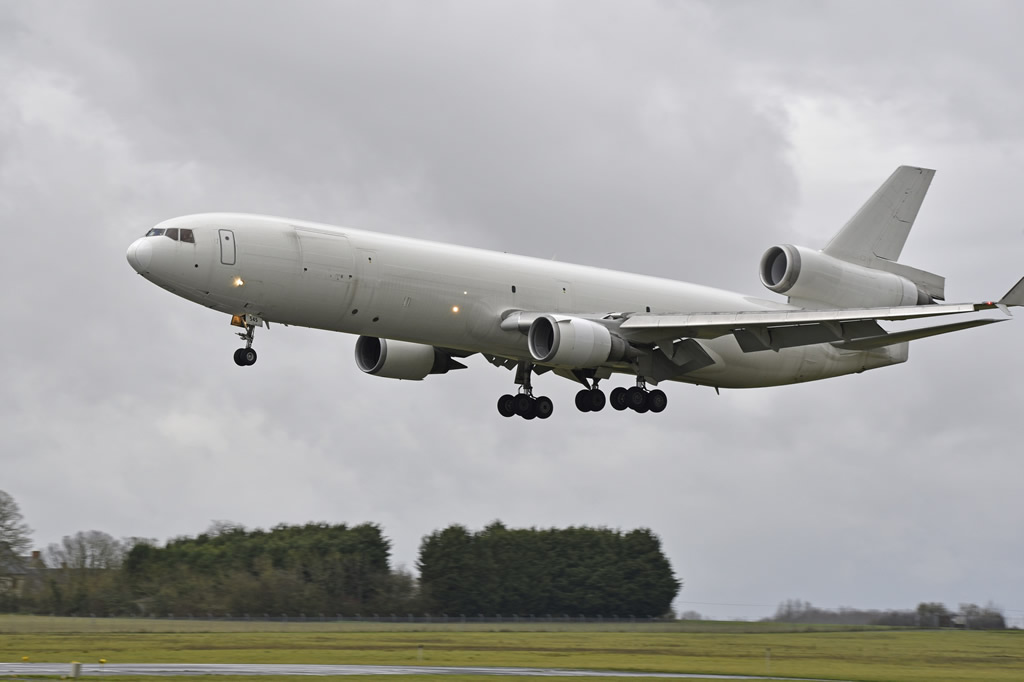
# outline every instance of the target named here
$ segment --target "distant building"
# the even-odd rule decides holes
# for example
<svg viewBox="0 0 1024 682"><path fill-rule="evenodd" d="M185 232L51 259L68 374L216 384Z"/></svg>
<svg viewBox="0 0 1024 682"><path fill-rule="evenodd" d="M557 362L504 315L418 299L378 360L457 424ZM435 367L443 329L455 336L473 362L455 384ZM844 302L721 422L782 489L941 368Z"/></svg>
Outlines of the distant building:
<svg viewBox="0 0 1024 682"><path fill-rule="evenodd" d="M0 559L0 595L18 597L22 596L26 583L35 575L45 568L39 551L33 551L29 557L12 557L5 559Z"/></svg>

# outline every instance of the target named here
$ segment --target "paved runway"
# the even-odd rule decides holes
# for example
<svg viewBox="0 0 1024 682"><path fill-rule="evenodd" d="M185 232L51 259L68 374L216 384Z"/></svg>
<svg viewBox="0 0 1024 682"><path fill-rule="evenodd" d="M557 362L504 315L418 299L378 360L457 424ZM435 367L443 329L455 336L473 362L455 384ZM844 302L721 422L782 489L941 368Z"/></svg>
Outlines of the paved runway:
<svg viewBox="0 0 1024 682"><path fill-rule="evenodd" d="M673 673L651 673L558 669L495 667L401 666L325 665L257 664L83 664L80 669L83 676L95 676L132 675L136 676L271 675L333 676L356 675L472 675L517 676L651 678L733 680L770 680L812 682L838 682L803 678ZM55 676L70 675L71 664L43 663L0 663L0 676Z"/></svg>

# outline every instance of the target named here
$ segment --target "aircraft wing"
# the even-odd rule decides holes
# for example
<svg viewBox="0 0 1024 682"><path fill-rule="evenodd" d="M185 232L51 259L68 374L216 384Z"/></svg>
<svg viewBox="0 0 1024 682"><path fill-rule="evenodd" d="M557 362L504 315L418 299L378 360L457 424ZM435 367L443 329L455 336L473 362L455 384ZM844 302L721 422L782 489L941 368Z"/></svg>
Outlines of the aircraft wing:
<svg viewBox="0 0 1024 682"><path fill-rule="evenodd" d="M662 344L675 339L711 339L732 334L745 353L832 342L851 349L873 348L991 323L1000 320L979 320L890 334L880 327L878 321L903 321L955 314L970 313L998 308L1008 312L1007 307L1024 305L1024 278L999 301L968 304L952 304L854 309L744 311L738 312L671 314L631 314L621 324L618 331L625 339L638 344Z"/></svg>

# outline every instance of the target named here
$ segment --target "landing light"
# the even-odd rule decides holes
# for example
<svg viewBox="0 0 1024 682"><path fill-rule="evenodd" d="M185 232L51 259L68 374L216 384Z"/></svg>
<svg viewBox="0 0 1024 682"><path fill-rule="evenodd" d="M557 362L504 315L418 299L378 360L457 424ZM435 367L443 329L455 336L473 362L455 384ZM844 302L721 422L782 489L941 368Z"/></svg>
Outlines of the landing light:
<svg viewBox="0 0 1024 682"><path fill-rule="evenodd" d="M452 306L452 313L458 313L460 309L459 306L455 305L456 306Z"/></svg>
<svg viewBox="0 0 1024 682"><path fill-rule="evenodd" d="M236 287L240 287L244 285L244 281L239 277L235 277L233 281L233 285Z"/></svg>

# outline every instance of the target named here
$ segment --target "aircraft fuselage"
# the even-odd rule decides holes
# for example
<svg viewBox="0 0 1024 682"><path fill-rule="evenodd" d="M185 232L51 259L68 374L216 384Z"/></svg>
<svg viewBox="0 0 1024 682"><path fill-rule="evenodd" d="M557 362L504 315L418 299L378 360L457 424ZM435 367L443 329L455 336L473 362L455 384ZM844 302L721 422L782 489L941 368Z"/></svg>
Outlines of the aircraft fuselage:
<svg viewBox="0 0 1024 682"><path fill-rule="evenodd" d="M139 274L177 295L229 315L252 314L265 321L407 342L527 362L532 361L525 332L500 323L514 311L533 311L596 318L623 313L658 313L798 310L794 306L678 281L281 218L225 213L190 215L166 221L130 246L127 257ZM907 359L907 343L869 350L845 350L826 343L759 353L744 353L731 335L701 342L715 363L673 380L725 388L760 387L827 378L902 362ZM167 230L190 231L191 241L167 238ZM630 372L627 363L609 363L610 371Z"/></svg>

